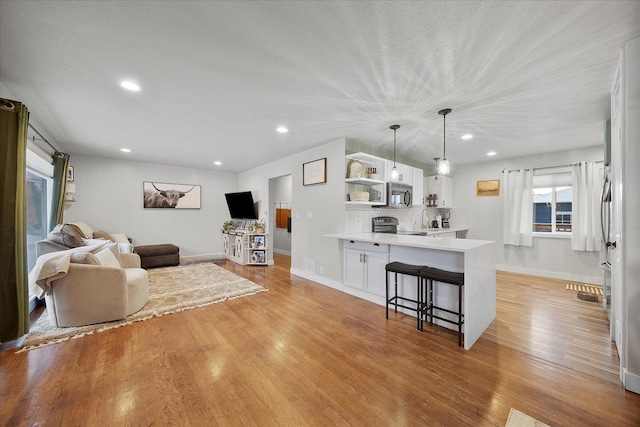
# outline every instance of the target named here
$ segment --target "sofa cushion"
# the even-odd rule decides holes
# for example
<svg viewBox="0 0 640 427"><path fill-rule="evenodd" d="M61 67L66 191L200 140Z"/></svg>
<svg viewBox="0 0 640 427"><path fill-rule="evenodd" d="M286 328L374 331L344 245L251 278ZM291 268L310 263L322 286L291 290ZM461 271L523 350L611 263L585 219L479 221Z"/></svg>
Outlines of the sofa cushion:
<svg viewBox="0 0 640 427"><path fill-rule="evenodd" d="M115 241L111 235L111 234L108 233L102 230L98 230L93 232L93 239L104 239L109 240L115 242Z"/></svg>
<svg viewBox="0 0 640 427"><path fill-rule="evenodd" d="M109 267L118 268L122 268L120 263L109 247L107 247L95 253L95 257L100 261L101 265Z"/></svg>
<svg viewBox="0 0 640 427"><path fill-rule="evenodd" d="M134 248L132 244L130 243L117 243L119 251L121 254L124 253L132 253L134 252Z"/></svg>
<svg viewBox="0 0 640 427"><path fill-rule="evenodd" d="M75 252L71 254L70 262L79 264L98 265L102 265L100 261L93 253L89 252Z"/></svg>
<svg viewBox="0 0 640 427"><path fill-rule="evenodd" d="M48 234L47 239L54 242L69 248L79 247L84 245L83 238L83 234L79 227L73 224L59 224Z"/></svg>
<svg viewBox="0 0 640 427"><path fill-rule="evenodd" d="M93 230L90 226L83 222L77 222L72 223L72 224L77 226L81 231L82 233L84 238L92 238L93 236Z"/></svg>
<svg viewBox="0 0 640 427"><path fill-rule="evenodd" d="M111 240L118 243L130 243L128 238L125 234L119 233L117 234L111 234Z"/></svg>
<svg viewBox="0 0 640 427"><path fill-rule="evenodd" d="M120 252L119 249L119 244L117 243L112 243L107 245L107 249L108 247L110 249L120 265L122 267L123 265Z"/></svg>
<svg viewBox="0 0 640 427"><path fill-rule="evenodd" d="M104 245L112 243L110 240L102 239L83 239L84 245L85 246Z"/></svg>

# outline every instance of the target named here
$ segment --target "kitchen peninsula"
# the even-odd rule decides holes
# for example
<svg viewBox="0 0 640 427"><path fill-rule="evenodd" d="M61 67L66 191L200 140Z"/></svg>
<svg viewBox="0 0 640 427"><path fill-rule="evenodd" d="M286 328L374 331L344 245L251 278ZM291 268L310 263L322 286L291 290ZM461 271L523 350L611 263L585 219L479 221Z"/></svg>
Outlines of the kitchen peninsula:
<svg viewBox="0 0 640 427"><path fill-rule="evenodd" d="M356 234L332 234L325 237L338 239L343 256L343 291L382 305L385 303L385 265L389 262L397 261L410 264L434 267L454 272L463 272L465 280L463 291L463 310L465 317L463 328L465 349L468 351L494 319L496 312L496 291L495 246L493 241L426 236L405 235L378 233L360 233ZM435 297L438 306L450 309L457 309L457 291L450 286L438 286ZM415 299L416 295L415 277L404 277L398 276L398 291L399 295ZM435 320L440 326L451 328L449 324ZM361 275L362 280L353 280Z"/></svg>

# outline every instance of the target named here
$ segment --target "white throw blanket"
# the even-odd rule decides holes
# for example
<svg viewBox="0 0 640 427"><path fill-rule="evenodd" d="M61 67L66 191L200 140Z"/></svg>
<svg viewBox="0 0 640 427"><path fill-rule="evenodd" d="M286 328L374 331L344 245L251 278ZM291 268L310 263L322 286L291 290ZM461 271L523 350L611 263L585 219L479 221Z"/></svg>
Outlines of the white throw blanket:
<svg viewBox="0 0 640 427"><path fill-rule="evenodd" d="M112 242L106 241L104 243L100 243L88 246L82 246L72 249L44 254L38 258L34 267L29 274L29 291L41 300L45 295L50 293L52 282L67 275L72 254L76 252L93 252Z"/></svg>

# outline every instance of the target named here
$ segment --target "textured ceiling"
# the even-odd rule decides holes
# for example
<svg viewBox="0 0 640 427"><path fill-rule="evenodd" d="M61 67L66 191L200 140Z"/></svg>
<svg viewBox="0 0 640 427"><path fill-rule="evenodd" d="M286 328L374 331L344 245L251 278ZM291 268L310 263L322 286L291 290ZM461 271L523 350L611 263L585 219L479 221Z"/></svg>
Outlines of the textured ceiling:
<svg viewBox="0 0 640 427"><path fill-rule="evenodd" d="M494 149L501 158L599 145L603 140L604 121L609 117L609 92L620 48L624 42L640 36L640 2L192 2L51 2L1 1L0 6L0 80L19 101L25 102L44 133L65 151L199 168L239 172L342 137L384 148L392 149L391 123L401 124L397 137L398 155L431 164L433 157L442 155L442 118L436 112L444 107L454 109L447 119L447 155L454 171L457 165L487 160L486 153ZM125 77L137 81L143 89L137 93L124 92L118 85ZM274 132L280 124L290 128L287 135ZM463 133L473 133L473 140L460 140ZM120 147L129 147L133 153L120 153ZM213 165L214 159L224 162L219 168Z"/></svg>

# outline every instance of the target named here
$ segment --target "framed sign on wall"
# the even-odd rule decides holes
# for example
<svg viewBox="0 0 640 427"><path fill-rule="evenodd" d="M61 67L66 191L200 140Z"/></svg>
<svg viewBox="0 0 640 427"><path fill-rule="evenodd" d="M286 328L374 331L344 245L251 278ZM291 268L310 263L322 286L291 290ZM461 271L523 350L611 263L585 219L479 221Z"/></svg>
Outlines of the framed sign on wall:
<svg viewBox="0 0 640 427"><path fill-rule="evenodd" d="M155 182L149 182L145 181L143 184L143 205L144 209L155 208L196 209L200 209L200 185L174 184Z"/></svg>
<svg viewBox="0 0 640 427"><path fill-rule="evenodd" d="M322 183L326 183L326 158L323 158L309 162L303 164L303 184L304 186Z"/></svg>
<svg viewBox="0 0 640 427"><path fill-rule="evenodd" d="M500 180L483 180L477 181L476 196L499 196L500 192Z"/></svg>

